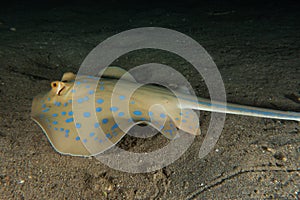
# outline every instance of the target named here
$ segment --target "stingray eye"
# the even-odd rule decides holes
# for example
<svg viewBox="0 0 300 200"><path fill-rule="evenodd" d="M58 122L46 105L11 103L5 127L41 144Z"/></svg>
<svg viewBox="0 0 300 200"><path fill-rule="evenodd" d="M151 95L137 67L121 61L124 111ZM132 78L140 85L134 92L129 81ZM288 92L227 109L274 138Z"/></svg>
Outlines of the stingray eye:
<svg viewBox="0 0 300 200"><path fill-rule="evenodd" d="M52 90L54 90L57 95L61 96L63 91L65 88L65 84L63 82L57 81L55 81L51 83Z"/></svg>
<svg viewBox="0 0 300 200"><path fill-rule="evenodd" d="M52 88L56 88L58 86L56 82L52 82L51 85Z"/></svg>

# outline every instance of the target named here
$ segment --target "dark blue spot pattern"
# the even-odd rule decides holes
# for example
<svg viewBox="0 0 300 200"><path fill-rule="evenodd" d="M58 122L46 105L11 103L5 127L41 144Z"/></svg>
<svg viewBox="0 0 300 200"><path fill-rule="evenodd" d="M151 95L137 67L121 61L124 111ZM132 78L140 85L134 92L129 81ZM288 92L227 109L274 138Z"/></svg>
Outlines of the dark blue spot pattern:
<svg viewBox="0 0 300 200"><path fill-rule="evenodd" d="M134 113L132 114L139 116L143 115L142 114L142 112L138 110L136 110L132 112Z"/></svg>

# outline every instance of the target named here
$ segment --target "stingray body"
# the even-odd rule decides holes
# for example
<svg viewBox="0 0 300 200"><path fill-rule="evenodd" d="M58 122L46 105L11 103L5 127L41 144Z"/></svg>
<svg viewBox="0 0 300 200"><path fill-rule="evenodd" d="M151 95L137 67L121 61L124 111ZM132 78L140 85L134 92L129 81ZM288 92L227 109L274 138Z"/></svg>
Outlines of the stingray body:
<svg viewBox="0 0 300 200"><path fill-rule="evenodd" d="M188 133L196 135L200 134L199 119L197 113L193 110L201 110L270 118L300 121L300 114L295 112L278 111L233 104L213 103L206 99L193 97L189 94L180 92L175 93L165 88L151 85L138 85L131 76L123 76L126 71L116 67L109 67L104 71L100 80L99 77L83 76L77 77L72 73L65 73L61 81L56 81L51 83L52 88L49 92L36 96L33 101L31 115L34 121L38 123L45 133L53 147L59 152L63 154L81 156L91 156L102 152L110 148L120 140L133 125L142 123L151 125L162 133L166 137L172 139L176 137L177 130L180 129Z"/></svg>

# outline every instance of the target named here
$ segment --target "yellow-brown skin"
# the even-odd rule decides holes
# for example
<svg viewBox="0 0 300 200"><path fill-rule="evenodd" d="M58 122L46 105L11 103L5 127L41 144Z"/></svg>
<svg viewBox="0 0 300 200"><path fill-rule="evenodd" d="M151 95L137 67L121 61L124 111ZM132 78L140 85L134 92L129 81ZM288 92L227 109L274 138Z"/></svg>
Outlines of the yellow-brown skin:
<svg viewBox="0 0 300 200"><path fill-rule="evenodd" d="M135 88L138 84L127 80L120 80L112 78L102 78L95 89L94 96L90 95L84 107L79 107L84 104L78 104L77 110L82 113L86 109L88 104L98 106L97 100L101 98L104 102L100 104L101 108L101 112L94 112L95 116L104 134L97 133L98 129L94 127L95 122L91 122L92 120L79 116L75 117L74 105L70 102L76 102L75 98L71 90L76 89L75 93L80 97L85 97L87 91L83 86L83 82L79 89L75 81L76 75L69 72L64 74L62 81L55 81L51 83L51 90L47 93L35 97L32 106L32 117L40 126L43 129L52 145L57 151L63 154L86 156L94 155L102 152L111 147L119 141L134 124L143 123L150 124L162 132L167 138L175 138L177 129L178 128L193 134L200 134L198 116L191 110L185 109L183 110L178 107L178 102L173 93L166 89L149 85L139 87L129 98L128 95L128 90ZM80 126L85 126L85 132L95 133L93 140L86 135L85 139L89 139L88 144L83 142L82 133L78 133L81 129L76 128L76 122L80 121ZM180 115L181 111L189 112L190 120L183 124L181 121L182 116ZM89 81L85 75L81 77L77 77L76 81L82 82L83 80L87 80L84 84L86 85L94 83L94 80ZM117 104L118 110L124 113L121 117L118 113L111 110L112 106ZM119 100L119 96L127 97L125 100ZM139 111L142 115L134 115L135 111ZM108 123L102 123L103 119L108 119ZM105 89L99 90L100 85L103 85ZM117 82L119 90L114 90ZM118 127L112 129L117 122ZM131 123L127 123L129 119L132 119ZM72 117L73 121L67 122ZM99 140L107 141L99 143ZM110 134L108 139L106 133ZM72 111L72 115L67 114ZM110 101L114 98L115 102ZM153 115L149 116L150 111ZM160 129L163 124L163 130ZM159 116L167 116L162 118ZM116 95L115 98L111 95Z"/></svg>
<svg viewBox="0 0 300 200"><path fill-rule="evenodd" d="M141 85L135 82L133 78L129 75L124 78L125 70L115 67L109 67L103 73L101 79L94 77L82 76L76 77L76 75L70 72L64 74L61 81L55 81L51 83L51 91L37 96L33 100L31 116L40 126L44 131L53 147L59 152L63 154L81 156L88 156L100 153L110 148L120 140L133 125L141 123L149 124L157 129L166 137L172 139L176 137L177 129L180 129L188 133L196 135L200 135L199 123L199 119L197 115L193 110L201 110L217 112L280 119L300 121L300 114L295 112L280 111L233 104L219 103L212 103L208 100L176 91L174 93L164 88L151 85ZM88 85L90 89L86 89Z"/></svg>

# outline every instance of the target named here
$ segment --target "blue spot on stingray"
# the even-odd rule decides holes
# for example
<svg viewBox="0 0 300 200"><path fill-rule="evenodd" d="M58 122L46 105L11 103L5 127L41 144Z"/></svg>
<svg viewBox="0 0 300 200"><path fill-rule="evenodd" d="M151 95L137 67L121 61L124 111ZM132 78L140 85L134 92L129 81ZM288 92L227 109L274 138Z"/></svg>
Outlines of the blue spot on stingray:
<svg viewBox="0 0 300 200"><path fill-rule="evenodd" d="M181 121L184 122L184 123L188 121L184 119Z"/></svg>
<svg viewBox="0 0 300 200"><path fill-rule="evenodd" d="M171 135L173 134L173 131L169 129L170 130L166 130L163 132L168 133Z"/></svg>
<svg viewBox="0 0 300 200"><path fill-rule="evenodd" d="M115 130L114 129L118 128L118 124L116 122L111 128L111 130Z"/></svg>
<svg viewBox="0 0 300 200"><path fill-rule="evenodd" d="M81 99L80 97L77 101L78 103L82 103L83 101L82 97Z"/></svg>
<svg viewBox="0 0 300 200"><path fill-rule="evenodd" d="M129 121L127 122L133 122L133 119L131 118L127 120Z"/></svg>
<svg viewBox="0 0 300 200"><path fill-rule="evenodd" d="M120 100L124 100L125 98L125 96L121 95L119 97Z"/></svg>
<svg viewBox="0 0 300 200"><path fill-rule="evenodd" d="M82 83L80 81L76 81L75 83L76 85L80 85Z"/></svg>
<svg viewBox="0 0 300 200"><path fill-rule="evenodd" d="M149 111L148 114L150 117L153 116L153 112Z"/></svg>
<svg viewBox="0 0 300 200"><path fill-rule="evenodd" d="M56 121L51 122L55 125L57 125L59 123Z"/></svg>
<svg viewBox="0 0 300 200"><path fill-rule="evenodd" d="M64 103L65 108L68 104L67 101L66 103Z"/></svg>
<svg viewBox="0 0 300 200"><path fill-rule="evenodd" d="M60 131L64 131L64 128L60 128Z"/></svg>
<svg viewBox="0 0 300 200"><path fill-rule="evenodd" d="M102 143L104 141L101 139L100 138L99 143Z"/></svg>
<svg viewBox="0 0 300 200"><path fill-rule="evenodd" d="M67 101L69 102L67 103L72 103L72 99L71 99Z"/></svg>
<svg viewBox="0 0 300 200"><path fill-rule="evenodd" d="M73 89L72 88L71 93L75 93L76 91L77 90Z"/></svg>
<svg viewBox="0 0 300 200"><path fill-rule="evenodd" d="M66 129L65 132L66 133L68 134L70 131L69 129Z"/></svg>
<svg viewBox="0 0 300 200"><path fill-rule="evenodd" d="M54 117L57 117L58 115L59 114L55 113L51 115Z"/></svg>
<svg viewBox="0 0 300 200"><path fill-rule="evenodd" d="M130 104L135 104L135 101L131 101Z"/></svg>
<svg viewBox="0 0 300 200"><path fill-rule="evenodd" d="M100 86L100 90L103 91L104 90L104 86Z"/></svg>
<svg viewBox="0 0 300 200"><path fill-rule="evenodd" d="M75 127L77 128L81 128L81 124L80 123L76 123Z"/></svg>
<svg viewBox="0 0 300 200"><path fill-rule="evenodd" d="M84 138L83 143L86 143L87 141L87 139L85 139Z"/></svg>
<svg viewBox="0 0 300 200"><path fill-rule="evenodd" d="M65 116L66 114L66 112L64 111L60 113L62 114L61 115Z"/></svg>
<svg viewBox="0 0 300 200"><path fill-rule="evenodd" d="M96 134L93 132L92 132L88 135L91 137L92 137Z"/></svg>
<svg viewBox="0 0 300 200"><path fill-rule="evenodd" d="M108 123L108 119L106 118L105 117L102 121L103 124L107 124Z"/></svg>
<svg viewBox="0 0 300 200"><path fill-rule="evenodd" d="M52 99L49 97L46 99L49 101Z"/></svg>
<svg viewBox="0 0 300 200"><path fill-rule="evenodd" d="M179 118L175 118L175 120L179 120Z"/></svg>
<svg viewBox="0 0 300 200"><path fill-rule="evenodd" d="M68 113L69 116L72 116L73 114L72 110L71 112L70 110Z"/></svg>
<svg viewBox="0 0 300 200"><path fill-rule="evenodd" d="M85 88L90 88L90 85L86 85Z"/></svg>
<svg viewBox="0 0 300 200"><path fill-rule="evenodd" d="M98 137L95 137L94 139L95 141L98 140Z"/></svg>
<svg viewBox="0 0 300 200"><path fill-rule="evenodd" d="M97 99L96 102L100 104L101 104L105 101L102 99Z"/></svg>
<svg viewBox="0 0 300 200"><path fill-rule="evenodd" d="M61 107L61 102L55 102L55 105L59 107L60 105Z"/></svg>
<svg viewBox="0 0 300 200"><path fill-rule="evenodd" d="M101 112L102 110L102 108L101 107L97 107L96 110L96 112Z"/></svg>
<svg viewBox="0 0 300 200"><path fill-rule="evenodd" d="M166 118L166 115L163 113L161 113L160 116L162 118Z"/></svg>
<svg viewBox="0 0 300 200"><path fill-rule="evenodd" d="M120 117L124 116L124 112L119 112L118 115Z"/></svg>
<svg viewBox="0 0 300 200"><path fill-rule="evenodd" d="M67 123L73 122L74 119L73 118L69 118L64 121Z"/></svg>
<svg viewBox="0 0 300 200"><path fill-rule="evenodd" d="M159 128L160 130L164 128L164 126L162 124Z"/></svg>
<svg viewBox="0 0 300 200"><path fill-rule="evenodd" d="M83 99L84 101L88 101L89 99L88 95L87 97L86 95Z"/></svg>
<svg viewBox="0 0 300 200"><path fill-rule="evenodd" d="M90 117L91 114L88 112L84 112L83 116L87 118Z"/></svg>
<svg viewBox="0 0 300 200"><path fill-rule="evenodd" d="M100 126L98 122L97 121L94 125L95 128L99 128Z"/></svg>
<svg viewBox="0 0 300 200"><path fill-rule="evenodd" d="M142 118L139 120L146 121L146 118Z"/></svg>
<svg viewBox="0 0 300 200"><path fill-rule="evenodd" d="M114 112L118 110L118 108L116 107L112 107L111 106L110 111Z"/></svg>
<svg viewBox="0 0 300 200"><path fill-rule="evenodd" d="M46 104L42 104L42 108L45 108L46 106Z"/></svg>
<svg viewBox="0 0 300 200"><path fill-rule="evenodd" d="M58 131L58 128L56 127L53 129L56 131Z"/></svg>
<svg viewBox="0 0 300 200"><path fill-rule="evenodd" d="M49 108L47 108L42 111L43 112L47 112L51 109Z"/></svg>
<svg viewBox="0 0 300 200"><path fill-rule="evenodd" d="M107 133L106 136L107 138L111 139L112 137L110 133Z"/></svg>
<svg viewBox="0 0 300 200"><path fill-rule="evenodd" d="M74 139L77 141L81 140L80 139L80 137L78 136Z"/></svg>
<svg viewBox="0 0 300 200"><path fill-rule="evenodd" d="M133 110L133 114L138 116L142 115L142 112L138 110L134 111Z"/></svg>
<svg viewBox="0 0 300 200"><path fill-rule="evenodd" d="M93 90L89 90L89 94L91 95L95 93L94 92Z"/></svg>

